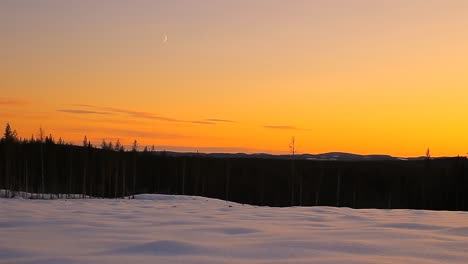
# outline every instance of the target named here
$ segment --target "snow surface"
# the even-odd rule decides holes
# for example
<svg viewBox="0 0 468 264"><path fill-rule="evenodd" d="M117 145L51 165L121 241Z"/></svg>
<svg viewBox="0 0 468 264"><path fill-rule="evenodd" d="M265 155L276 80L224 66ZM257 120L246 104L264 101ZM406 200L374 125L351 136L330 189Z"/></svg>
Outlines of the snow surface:
<svg viewBox="0 0 468 264"><path fill-rule="evenodd" d="M425 263L468 263L468 213L460 212L400 210L357 210L346 208L318 207L303 207L281 208L257 207L198 197L158 195L138 195L135 200L89 199L77 200L52 200L0 199L0 263L200 263Z"/></svg>

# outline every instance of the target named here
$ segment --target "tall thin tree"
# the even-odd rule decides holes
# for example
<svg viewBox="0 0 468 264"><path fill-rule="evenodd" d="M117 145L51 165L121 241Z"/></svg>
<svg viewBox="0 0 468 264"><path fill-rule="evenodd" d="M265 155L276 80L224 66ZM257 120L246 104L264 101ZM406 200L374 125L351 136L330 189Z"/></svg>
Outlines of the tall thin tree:
<svg viewBox="0 0 468 264"><path fill-rule="evenodd" d="M44 131L42 127L40 127L39 132L40 147L41 165L41 194L43 200L44 198L45 189L44 170Z"/></svg>
<svg viewBox="0 0 468 264"><path fill-rule="evenodd" d="M289 145L291 156L292 161L291 164L291 188L290 192L291 198L291 206L295 205L294 204L295 199L294 195L295 183L295 155L296 151L295 144L295 136L291 137L290 145Z"/></svg>
<svg viewBox="0 0 468 264"><path fill-rule="evenodd" d="M136 162L138 146L137 140L134 140L133 145L132 143L133 161L133 188L132 199L136 198L135 197L136 187Z"/></svg>

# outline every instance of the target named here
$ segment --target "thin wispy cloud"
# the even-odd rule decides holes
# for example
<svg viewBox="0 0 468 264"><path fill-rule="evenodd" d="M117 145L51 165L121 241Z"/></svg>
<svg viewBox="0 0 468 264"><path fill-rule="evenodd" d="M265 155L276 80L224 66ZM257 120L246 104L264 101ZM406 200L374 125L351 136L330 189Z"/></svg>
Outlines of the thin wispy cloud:
<svg viewBox="0 0 468 264"><path fill-rule="evenodd" d="M298 127L287 125L265 125L264 128L276 130L285 130L308 131L309 129L298 128Z"/></svg>
<svg viewBox="0 0 468 264"><path fill-rule="evenodd" d="M147 112L135 111L126 109L110 107L104 107L92 105L84 104L75 104L72 106L90 108L95 110L72 109L65 109L71 113L101 113L118 114L122 114L130 116L135 118L156 120L170 122L176 122L183 123L188 121L180 120L168 117L161 116L151 113Z"/></svg>
<svg viewBox="0 0 468 264"><path fill-rule="evenodd" d="M235 123L236 121L229 120L225 119L209 118L204 120L205 121L219 123Z"/></svg>
<svg viewBox="0 0 468 264"><path fill-rule="evenodd" d="M106 107L84 104L76 104L72 106L94 109L93 110L73 109L62 109L57 111L80 114L104 113L115 114L121 114L136 118L143 119L157 120L160 121L176 123L187 123L203 125L215 125L219 123L235 123L235 121L230 120L226 119L216 118L211 118L200 120L184 120L153 114L155 113L137 111L126 109L110 107Z"/></svg>
<svg viewBox="0 0 468 264"><path fill-rule="evenodd" d="M26 100L14 98L0 98L0 105L11 106L21 106L30 104L30 102Z"/></svg>
<svg viewBox="0 0 468 264"><path fill-rule="evenodd" d="M163 121L172 122L185 122L182 120L180 120L168 117L161 116L153 114L154 113L136 111L118 108L106 107L96 107L98 108L107 111L109 111L122 114L126 114L133 117L137 118L148 119Z"/></svg>
<svg viewBox="0 0 468 264"><path fill-rule="evenodd" d="M192 121L190 122L196 124L211 125L216 125L216 122L206 121Z"/></svg>
<svg viewBox="0 0 468 264"><path fill-rule="evenodd" d="M73 109L57 109L58 112L61 112L75 114L86 114L86 115L90 114L107 115L112 115L113 113L106 112L94 111L87 110Z"/></svg>

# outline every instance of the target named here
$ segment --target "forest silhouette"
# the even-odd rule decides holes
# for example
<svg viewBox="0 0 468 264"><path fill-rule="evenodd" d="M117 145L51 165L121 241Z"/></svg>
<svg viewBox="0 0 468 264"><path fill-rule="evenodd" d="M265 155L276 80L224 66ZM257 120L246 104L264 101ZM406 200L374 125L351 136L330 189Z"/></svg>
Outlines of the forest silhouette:
<svg viewBox="0 0 468 264"><path fill-rule="evenodd" d="M468 160L464 157L442 158L430 158L410 160L376 160L362 161L310 160L298 159L293 155L281 159L269 157L247 156L243 157L229 156L218 157L193 153L173 155L164 151L156 151L154 146L138 151L138 141L134 141L130 150L126 150L118 139L115 143L103 140L99 147L92 145L85 135L81 146L67 144L60 138L56 140L41 129L38 136L28 139L22 138L7 124L0 142L0 189L8 190L4 196L13 197L19 192L41 194L35 198L45 198L49 195L66 198L78 193L81 197L110 198L129 198L142 193L158 193L202 196L261 206L332 206L358 208L388 208L446 210L468 210L468 175L467 170Z"/></svg>

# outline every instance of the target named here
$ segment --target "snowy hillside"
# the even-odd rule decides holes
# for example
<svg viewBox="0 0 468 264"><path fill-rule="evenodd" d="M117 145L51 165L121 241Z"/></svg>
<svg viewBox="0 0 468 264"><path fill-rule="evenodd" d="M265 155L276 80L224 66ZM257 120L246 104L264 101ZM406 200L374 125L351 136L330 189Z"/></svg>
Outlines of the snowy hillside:
<svg viewBox="0 0 468 264"><path fill-rule="evenodd" d="M349 263L468 263L468 212L447 212L400 210L356 210L345 208L315 207L274 208L250 206L199 197L155 195L138 195L135 200L109 200L105 199L59 200L0 199L0 263L139 263Z"/></svg>

